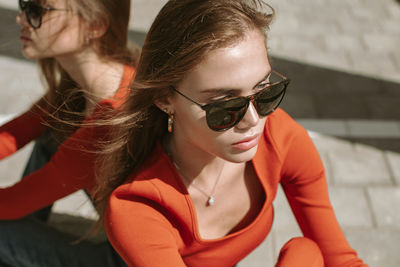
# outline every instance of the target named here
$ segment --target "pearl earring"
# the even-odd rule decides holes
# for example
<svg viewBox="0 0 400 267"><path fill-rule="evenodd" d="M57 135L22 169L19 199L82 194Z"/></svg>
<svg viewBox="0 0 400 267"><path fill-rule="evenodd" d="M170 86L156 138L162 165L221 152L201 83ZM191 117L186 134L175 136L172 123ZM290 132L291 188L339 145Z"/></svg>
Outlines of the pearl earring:
<svg viewBox="0 0 400 267"><path fill-rule="evenodd" d="M169 133L172 133L173 129L173 122L174 118L173 114L168 114L168 128L167 128Z"/></svg>

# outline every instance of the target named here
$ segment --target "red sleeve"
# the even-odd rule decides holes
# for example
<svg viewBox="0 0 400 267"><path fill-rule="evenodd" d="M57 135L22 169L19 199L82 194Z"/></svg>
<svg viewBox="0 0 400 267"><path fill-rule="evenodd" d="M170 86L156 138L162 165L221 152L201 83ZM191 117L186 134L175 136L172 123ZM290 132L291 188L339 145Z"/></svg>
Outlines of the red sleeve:
<svg viewBox="0 0 400 267"><path fill-rule="evenodd" d="M80 128L69 137L64 143L59 146L57 151L46 165L39 170L25 177L21 181L10 187L6 188L0 188L0 220L21 218L39 209L48 205L61 198L81 189L87 189L90 191L95 186L95 166L97 146L100 140L104 138L107 133L106 127L90 127L86 126ZM46 128L42 123L43 113L35 105L32 109L21 116L0 128L0 156L6 156L42 134ZM99 102L91 117L84 121L94 121L108 111L116 108L123 103L126 97L129 93L129 85L133 78L135 73L135 69L125 65L124 76L121 85L116 94L115 99L104 99Z"/></svg>
<svg viewBox="0 0 400 267"><path fill-rule="evenodd" d="M305 237L312 239L318 244L324 256L325 266L329 267L344 266L367 266L357 257L357 253L350 247L338 223L329 200L326 179L322 162L318 153L305 129L296 124L291 128L292 138L288 140L286 144L287 150L284 160L282 171L282 185L290 205L298 223Z"/></svg>
<svg viewBox="0 0 400 267"><path fill-rule="evenodd" d="M186 266L180 255L172 227L162 213L162 209L151 202L150 200L130 195L127 193L123 193L124 188L130 185L124 185L116 190L111 196L109 200L109 204L105 215L106 229L108 237L112 245L129 266L144 267L156 267L160 266L173 267L180 267Z"/></svg>
<svg viewBox="0 0 400 267"><path fill-rule="evenodd" d="M33 108L16 118L11 121L0 127L0 159L4 158L10 155L18 150L31 141L43 134L47 127L42 123L44 113L34 106Z"/></svg>
<svg viewBox="0 0 400 267"><path fill-rule="evenodd" d="M80 189L90 189L94 184L95 179L94 170L95 157L93 143L93 128L80 128L68 139L59 147L57 151L48 163L39 170L29 175L11 187L0 189L0 219L18 219L52 203L57 200L74 192Z"/></svg>
<svg viewBox="0 0 400 267"><path fill-rule="evenodd" d="M90 127L86 126L80 128L71 135L64 143L59 146L57 151L46 165L37 171L29 175L11 187L0 189L0 220L9 219L18 219L52 203L57 200L81 189L86 189L91 190L95 184L95 173L96 147L97 141L103 138L107 132L105 127ZM86 120L95 120L97 116L101 116L102 112L110 106L105 101L94 113L93 117Z"/></svg>

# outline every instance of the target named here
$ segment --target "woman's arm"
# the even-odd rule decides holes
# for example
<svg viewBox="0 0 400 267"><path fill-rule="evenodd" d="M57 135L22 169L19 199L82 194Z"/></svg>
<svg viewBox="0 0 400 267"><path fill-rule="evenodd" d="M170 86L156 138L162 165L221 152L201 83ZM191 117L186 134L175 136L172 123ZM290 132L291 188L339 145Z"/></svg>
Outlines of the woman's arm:
<svg viewBox="0 0 400 267"><path fill-rule="evenodd" d="M66 140L59 146L57 151L52 157L49 162L37 171L32 173L11 187L0 189L0 220L8 220L21 218L35 211L48 205L61 198L81 189L88 189L89 191L95 186L95 165L98 141L104 139L107 133L107 127L103 126L93 126L89 127L85 123L94 121L112 108L112 101L104 100L96 109L91 118L86 119L82 124L87 126L78 129Z"/></svg>
<svg viewBox="0 0 400 267"><path fill-rule="evenodd" d="M49 162L39 170L29 175L11 187L0 189L0 219L18 219L52 203L57 200L74 192L80 189L90 189L95 184L95 174L94 170L95 158L95 146L96 140L103 131L100 129L95 129L88 127L79 129L62 144L60 146Z"/></svg>
<svg viewBox="0 0 400 267"><path fill-rule="evenodd" d="M14 153L28 143L33 140L42 135L47 128L43 123L43 118L44 114L38 107L34 106L32 108L18 117L14 119L0 127L0 160Z"/></svg>
<svg viewBox="0 0 400 267"><path fill-rule="evenodd" d="M179 252L172 225L168 221L161 212L162 208L153 203L149 200L131 194L124 189L130 185L123 185L116 190L110 197L105 217L105 223L107 234L113 246L119 254L129 266L146 267L156 267L160 266L171 267L179 267L186 266Z"/></svg>
<svg viewBox="0 0 400 267"><path fill-rule="evenodd" d="M290 205L298 223L305 237L312 239L318 244L324 256L325 266L367 266L357 257L357 253L350 247L338 223L329 199L326 180L323 165L317 151L307 133L304 129L299 126L294 129L294 136L287 145L289 146L285 157L282 172L282 185Z"/></svg>

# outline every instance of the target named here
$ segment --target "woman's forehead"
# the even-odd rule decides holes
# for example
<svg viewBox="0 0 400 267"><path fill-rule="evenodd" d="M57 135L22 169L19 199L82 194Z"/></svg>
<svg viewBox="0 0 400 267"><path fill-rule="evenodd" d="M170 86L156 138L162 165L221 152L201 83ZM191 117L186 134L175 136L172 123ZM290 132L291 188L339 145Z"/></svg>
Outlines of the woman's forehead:
<svg viewBox="0 0 400 267"><path fill-rule="evenodd" d="M45 4L53 6L66 6L68 2L67 0L39 0L43 3L41 4Z"/></svg>
<svg viewBox="0 0 400 267"><path fill-rule="evenodd" d="M255 31L239 42L232 46L217 49L211 52L192 70L186 75L181 84L183 87L187 83L189 87L195 87L194 84L199 85L199 88L205 89L214 88L248 88L252 87L266 76L270 72L270 68L267 52L265 45L263 36Z"/></svg>

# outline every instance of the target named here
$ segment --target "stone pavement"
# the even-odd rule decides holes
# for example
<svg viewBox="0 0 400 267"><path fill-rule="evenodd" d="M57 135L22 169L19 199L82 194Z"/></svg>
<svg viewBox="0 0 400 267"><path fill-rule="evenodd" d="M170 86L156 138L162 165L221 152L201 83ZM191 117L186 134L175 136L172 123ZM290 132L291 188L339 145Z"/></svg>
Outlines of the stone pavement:
<svg viewBox="0 0 400 267"><path fill-rule="evenodd" d="M330 196L339 221L350 243L371 267L400 267L400 255L397 250L400 243L400 52L400 5L393 0L353 0L349 1L321 0L298 1L294 0L268 0L276 10L276 18L269 35L269 47L273 67L291 78L292 82L282 107L307 128L320 153L326 167ZM15 25L16 0L0 0L0 84L4 86L0 93L0 123L23 111L43 92L34 64L23 59L19 52L18 29ZM238 265L242 267L272 266L280 247L291 237L301 234L283 194L280 190L275 203L275 219L272 232L262 245ZM130 37L139 43L143 41L144 35L157 12L166 1L146 0L134 0ZM17 181L30 150L30 146L9 158L0 162L0 180L2 186ZM55 208L56 212L95 218L94 213L81 191L56 203Z"/></svg>

